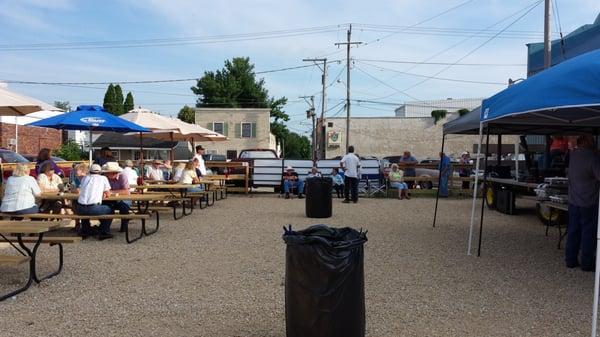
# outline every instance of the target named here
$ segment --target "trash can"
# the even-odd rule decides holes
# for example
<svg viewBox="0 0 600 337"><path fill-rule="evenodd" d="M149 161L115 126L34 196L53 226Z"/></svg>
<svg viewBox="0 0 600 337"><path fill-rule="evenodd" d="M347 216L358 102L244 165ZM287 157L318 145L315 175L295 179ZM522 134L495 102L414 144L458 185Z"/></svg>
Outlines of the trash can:
<svg viewBox="0 0 600 337"><path fill-rule="evenodd" d="M302 231L293 231L290 224L289 228L284 228L283 239L286 244L285 298L286 337L364 337L365 333L364 268L363 263L364 257L363 246L367 240L366 233L349 228L332 228L325 225L314 225Z"/></svg>
<svg viewBox="0 0 600 337"><path fill-rule="evenodd" d="M307 217L312 218L327 218L332 216L332 179L329 177L313 177L311 178L307 178L305 182L305 192L306 196L305 203L305 212Z"/></svg>

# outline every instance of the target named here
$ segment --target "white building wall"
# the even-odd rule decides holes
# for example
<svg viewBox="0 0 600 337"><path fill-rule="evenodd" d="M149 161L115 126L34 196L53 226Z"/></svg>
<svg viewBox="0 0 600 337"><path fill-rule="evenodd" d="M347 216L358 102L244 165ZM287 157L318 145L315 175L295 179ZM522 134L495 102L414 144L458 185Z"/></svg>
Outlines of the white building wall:
<svg viewBox="0 0 600 337"><path fill-rule="evenodd" d="M483 98L463 98L455 99L450 98L442 100L414 101L404 102L406 103L395 110L396 117L408 117L412 118L431 117L431 110L446 110L449 112L455 112L463 108L471 110L481 105Z"/></svg>

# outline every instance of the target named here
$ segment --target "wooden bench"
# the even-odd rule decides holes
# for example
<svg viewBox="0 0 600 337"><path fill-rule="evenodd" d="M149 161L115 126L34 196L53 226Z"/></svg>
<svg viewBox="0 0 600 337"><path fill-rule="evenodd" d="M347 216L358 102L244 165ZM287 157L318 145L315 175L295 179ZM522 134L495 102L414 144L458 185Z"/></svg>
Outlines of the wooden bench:
<svg viewBox="0 0 600 337"><path fill-rule="evenodd" d="M0 255L0 265L14 266L18 266L18 265L29 262L31 258L29 256L9 255Z"/></svg>
<svg viewBox="0 0 600 337"><path fill-rule="evenodd" d="M77 225L82 220L104 220L108 219L113 220L123 219L132 220L141 220L142 224L142 229L139 236L132 239L130 239L129 230L129 226L127 226L125 233L127 243L132 243L140 239L144 235L148 236L157 232L160 224L160 218L158 212L156 212L151 210L147 213L119 214L119 213L103 215L89 215L67 214L54 214L40 213L17 215L12 214L0 213L0 217L5 218L19 218L35 220L46 220L46 221L62 219L62 220L67 219L76 221ZM146 226L146 221L152 217L152 213L154 213L156 218L156 227L152 230L148 230Z"/></svg>

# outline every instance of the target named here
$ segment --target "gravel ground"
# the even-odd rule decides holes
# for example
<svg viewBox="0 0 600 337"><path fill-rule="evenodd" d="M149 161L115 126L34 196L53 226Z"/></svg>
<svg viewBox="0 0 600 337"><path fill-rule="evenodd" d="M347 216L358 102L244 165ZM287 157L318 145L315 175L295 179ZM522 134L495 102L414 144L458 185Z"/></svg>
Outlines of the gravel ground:
<svg viewBox="0 0 600 337"><path fill-rule="evenodd" d="M253 197L233 196L207 209L194 211L193 215L178 221L166 220L158 233L127 246L121 234L103 243L92 239L65 248L65 269L60 275L0 304L0 336L285 336L284 303L284 245L281 238L283 224L291 224L298 229L317 223L368 229L369 242L365 245L365 280L368 336L587 336L590 330L594 274L563 268L563 250L556 250L557 230L552 228L548 237L544 236L544 228L530 211L515 217L487 212L482 258L465 256L470 200L441 200L437 228L431 228L433 199L396 200L362 199L357 205L334 202L334 218L322 220L305 218L303 200L281 200L272 195L257 195ZM0 267L0 292L16 285L25 275L22 269ZM54 252L45 247L41 250L41 268L49 268Z"/></svg>

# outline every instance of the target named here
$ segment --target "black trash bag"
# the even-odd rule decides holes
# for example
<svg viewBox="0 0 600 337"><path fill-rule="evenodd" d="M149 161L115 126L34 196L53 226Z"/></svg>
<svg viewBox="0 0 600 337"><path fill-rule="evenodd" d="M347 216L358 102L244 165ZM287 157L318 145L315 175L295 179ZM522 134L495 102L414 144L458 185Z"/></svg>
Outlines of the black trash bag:
<svg viewBox="0 0 600 337"><path fill-rule="evenodd" d="M306 179L305 184L306 199L305 200L305 213L307 217L314 218L327 218L332 216L332 179L329 177L313 177Z"/></svg>
<svg viewBox="0 0 600 337"><path fill-rule="evenodd" d="M332 228L325 225L314 225L302 231L292 231L291 226L284 228L283 240L286 244L285 307L286 337L364 337L365 333L364 268L363 262L364 258L363 245L367 240L366 233L349 228Z"/></svg>

